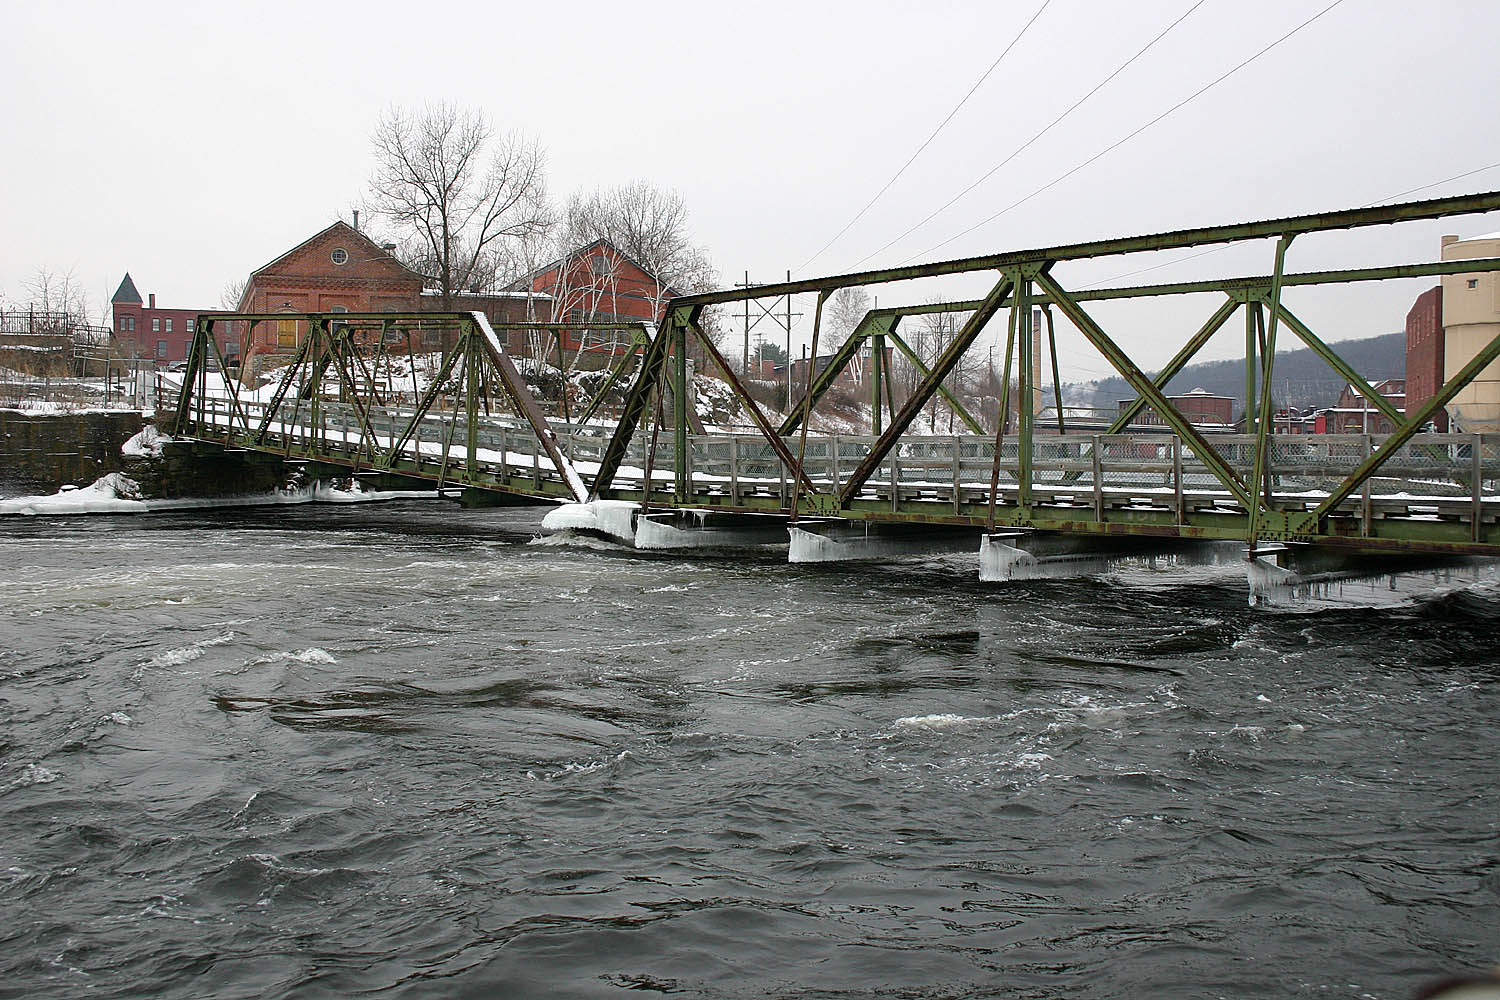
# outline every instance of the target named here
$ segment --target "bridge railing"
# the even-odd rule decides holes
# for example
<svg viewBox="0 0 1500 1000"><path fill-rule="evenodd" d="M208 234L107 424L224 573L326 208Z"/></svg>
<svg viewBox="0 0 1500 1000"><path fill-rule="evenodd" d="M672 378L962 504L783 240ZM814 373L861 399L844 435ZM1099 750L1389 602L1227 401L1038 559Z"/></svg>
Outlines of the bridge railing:
<svg viewBox="0 0 1500 1000"><path fill-rule="evenodd" d="M292 456L341 462L357 469L393 468L390 450L408 426L414 428L394 457L397 469L460 484L472 480L462 471L470 428L467 413L428 413L413 424L411 406L365 407L332 398L296 401L273 409L266 401L207 393L186 430L196 436L233 445L248 444L266 422L258 447ZM1039 436L1032 459L1030 482L1021 482L1021 442L1002 438L998 476L1000 501L1052 504L1235 508L1237 503L1189 444L1173 434ZM892 506L941 503L960 513L964 505L988 502L996 441L987 435L909 435L885 453L855 499ZM1487 500L1500 477L1500 435L1428 434L1399 442L1377 477L1369 480L1366 495L1421 511L1426 503ZM792 487L787 465L768 440L756 434L689 435L687 476L695 500L734 506L789 509ZM1266 474L1274 501L1283 509L1308 509L1392 438L1380 435L1307 435L1278 438ZM565 481L524 418L505 414L476 414L474 429L479 473L488 483L535 489ZM802 450L803 468L816 488L835 492L876 444L874 435L786 435L780 441L788 451ZM608 445L607 427L559 425L557 444L586 478L591 478ZM1217 435L1214 448L1246 483L1254 474L1255 435ZM620 495L642 490L650 438L634 437L615 478ZM651 461L654 492L666 491L676 477L674 440L661 436Z"/></svg>

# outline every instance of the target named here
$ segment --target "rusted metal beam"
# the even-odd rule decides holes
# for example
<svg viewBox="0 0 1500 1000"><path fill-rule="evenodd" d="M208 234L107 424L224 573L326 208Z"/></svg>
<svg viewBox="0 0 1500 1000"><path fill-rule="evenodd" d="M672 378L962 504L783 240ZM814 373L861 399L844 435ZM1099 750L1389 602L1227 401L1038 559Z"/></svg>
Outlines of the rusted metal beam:
<svg viewBox="0 0 1500 1000"><path fill-rule="evenodd" d="M1320 525L1329 512L1341 504L1468 384L1493 361L1500 357L1500 336L1496 336L1484 349L1479 352L1455 375L1444 383L1437 393L1403 421L1394 433L1381 443L1380 448L1363 461L1310 515Z"/></svg>
<svg viewBox="0 0 1500 1000"><path fill-rule="evenodd" d="M871 451L853 472L839 493L840 506L845 507L859 492L946 377L957 364L989 320L1000 308L1014 286L1009 275L1002 274L987 297L978 306L950 345L934 362L931 373L925 377L872 447Z"/></svg>
<svg viewBox="0 0 1500 1000"><path fill-rule="evenodd" d="M668 308L663 326L651 340L644 354L636 377L627 391L622 413L603 455L592 487L591 496L597 498L612 487L614 477L627 452L631 440L646 411L650 396L662 376L670 344L669 330L674 325L695 322L701 308Z"/></svg>
<svg viewBox="0 0 1500 1000"><path fill-rule="evenodd" d="M519 413L526 419L557 472L578 502L585 502L589 496L589 491L574 467L560 449L556 435L484 314L476 311L469 314L473 322L481 350L487 355L507 394Z"/></svg>
<svg viewBox="0 0 1500 1000"><path fill-rule="evenodd" d="M996 270L1018 265L1084 259L1277 237L1290 232L1307 233L1391 224L1404 221L1500 211L1500 190L1474 194L1250 222L1186 229L1133 237L1097 240L901 267L755 286L745 290L729 290L679 297L672 305L707 305L759 298L968 272Z"/></svg>
<svg viewBox="0 0 1500 1000"><path fill-rule="evenodd" d="M868 312L830 358L828 365L813 378L810 400L804 396L793 405L777 431L778 435L785 436L794 432L802 421L803 412L816 404L833 384L838 376L852 361L865 340L872 336L891 333L897 317L892 315L877 315ZM788 377L790 378L791 363L788 359Z"/></svg>
<svg viewBox="0 0 1500 1000"><path fill-rule="evenodd" d="M1100 351L1109 362L1180 436L1191 443L1195 453L1214 475L1248 509L1251 499L1250 491L1219 453L1172 405L1126 354L1070 296L1045 273L1037 275L1037 282L1053 301Z"/></svg>

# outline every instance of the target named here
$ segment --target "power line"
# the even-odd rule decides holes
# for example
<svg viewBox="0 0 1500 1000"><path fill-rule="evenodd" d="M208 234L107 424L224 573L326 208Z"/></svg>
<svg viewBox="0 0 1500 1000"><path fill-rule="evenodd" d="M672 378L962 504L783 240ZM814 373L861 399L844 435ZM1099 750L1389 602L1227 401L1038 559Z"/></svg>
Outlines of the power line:
<svg viewBox="0 0 1500 1000"><path fill-rule="evenodd" d="M1167 117L1292 37L1342 3L1344 0L1334 0L1330 4L1282 36L1146 123L1058 177L982 221L932 247L906 258L902 264L924 257L992 222L1066 179Z"/></svg>
<svg viewBox="0 0 1500 1000"><path fill-rule="evenodd" d="M936 128L901 167L853 218L821 248L798 267L799 272L820 256L850 229L884 195L955 116L969 99L1000 64L1050 4L1051 0L1044 0L1042 5L1010 43Z"/></svg>
<svg viewBox="0 0 1500 1000"><path fill-rule="evenodd" d="M1360 207L1372 207L1381 202L1394 200L1405 196L1439 186L1480 173L1500 167L1500 162L1481 167L1429 184L1407 190L1369 203Z"/></svg>
<svg viewBox="0 0 1500 1000"><path fill-rule="evenodd" d="M1183 263L1227 249L1232 243L1213 247L1185 256L1126 272L1086 285L1080 286L1080 290L1092 289L1111 284L1122 279ZM1377 199L1360 207L1367 208L1446 184L1500 167L1500 161L1461 173L1447 178Z"/></svg>
<svg viewBox="0 0 1500 1000"><path fill-rule="evenodd" d="M1207 0L1199 0L1191 7L1086 94L992 168L944 204L920 221L855 263L849 270L854 270L867 261L883 252L924 226L987 180L1037 141L1108 84L1201 6Z"/></svg>

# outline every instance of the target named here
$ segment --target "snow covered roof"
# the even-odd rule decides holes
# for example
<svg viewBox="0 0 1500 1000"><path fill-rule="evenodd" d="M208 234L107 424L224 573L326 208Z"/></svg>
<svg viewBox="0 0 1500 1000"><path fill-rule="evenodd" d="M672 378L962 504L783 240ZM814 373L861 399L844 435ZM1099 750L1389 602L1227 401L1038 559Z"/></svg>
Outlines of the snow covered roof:
<svg viewBox="0 0 1500 1000"><path fill-rule="evenodd" d="M473 298L494 299L503 298L523 300L550 300L554 297L549 293L543 292L507 291L475 291L455 290L450 293L452 297L457 298L466 297ZM440 297L442 293L440 289L424 288L419 294L424 297Z"/></svg>

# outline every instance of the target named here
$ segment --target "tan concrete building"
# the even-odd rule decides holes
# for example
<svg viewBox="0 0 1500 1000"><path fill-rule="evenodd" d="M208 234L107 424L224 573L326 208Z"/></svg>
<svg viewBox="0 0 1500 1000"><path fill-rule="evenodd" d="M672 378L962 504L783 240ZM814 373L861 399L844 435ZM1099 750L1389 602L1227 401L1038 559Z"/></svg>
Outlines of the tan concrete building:
<svg viewBox="0 0 1500 1000"><path fill-rule="evenodd" d="M1451 378L1500 333L1500 274L1491 270L1442 276L1442 321L1444 329L1444 379ZM1446 406L1454 431L1468 433L1500 431L1500 360L1489 365ZM1500 257L1500 232L1464 239L1454 236L1442 237L1442 260Z"/></svg>

